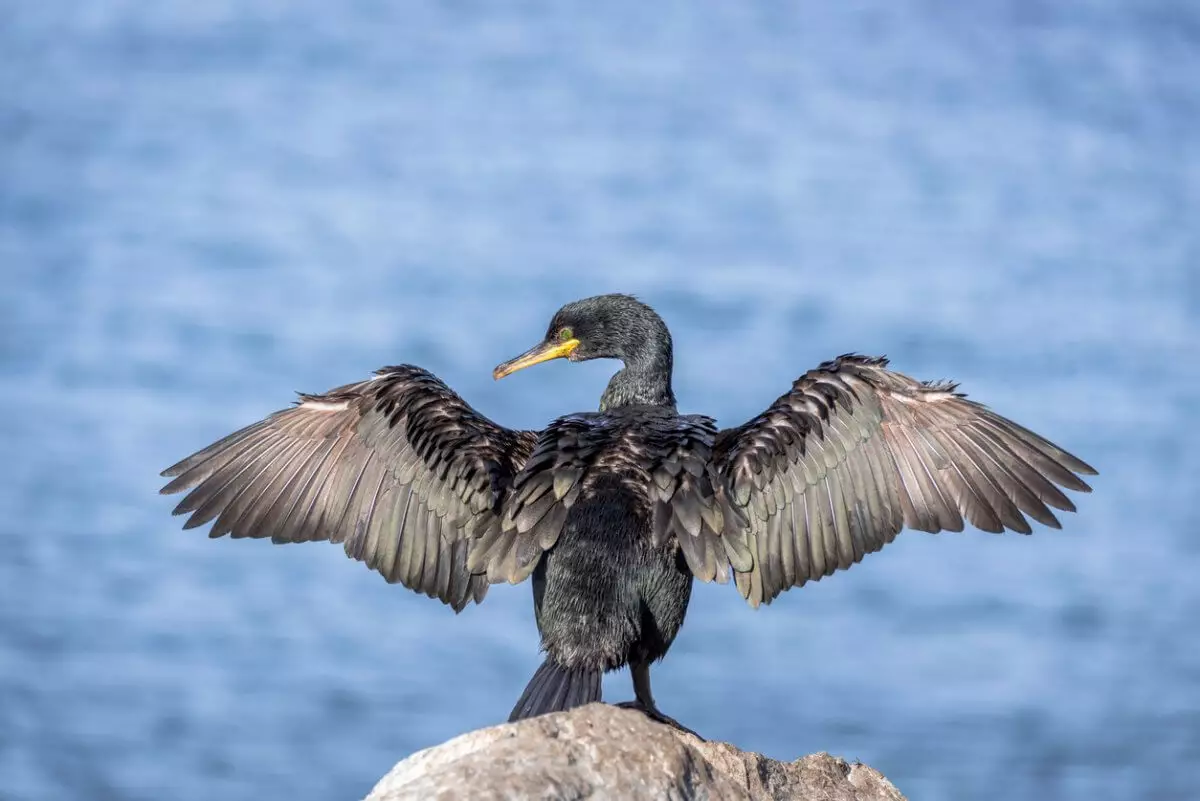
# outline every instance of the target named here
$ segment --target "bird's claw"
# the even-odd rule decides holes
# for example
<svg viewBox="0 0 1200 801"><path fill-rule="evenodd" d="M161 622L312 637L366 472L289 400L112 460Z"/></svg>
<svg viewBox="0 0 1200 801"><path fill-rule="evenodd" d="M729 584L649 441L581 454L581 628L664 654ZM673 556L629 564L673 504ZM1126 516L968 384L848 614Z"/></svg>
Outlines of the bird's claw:
<svg viewBox="0 0 1200 801"><path fill-rule="evenodd" d="M655 707L645 705L638 701L629 701L616 704L619 708L640 711L652 720L672 727L679 731L689 734L703 742L707 741L695 731L683 725L673 718L664 714Z"/></svg>

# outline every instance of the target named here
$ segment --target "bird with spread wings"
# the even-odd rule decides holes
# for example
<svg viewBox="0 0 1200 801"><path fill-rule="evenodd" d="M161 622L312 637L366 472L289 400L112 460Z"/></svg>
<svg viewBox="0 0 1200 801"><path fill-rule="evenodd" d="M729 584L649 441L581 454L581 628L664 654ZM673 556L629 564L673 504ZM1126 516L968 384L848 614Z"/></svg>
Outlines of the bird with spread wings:
<svg viewBox="0 0 1200 801"><path fill-rule="evenodd" d="M628 664L633 674L636 709L679 726L657 709L650 691L649 664L665 655L684 620L693 580L733 582L752 607L768 604L782 592L849 567L890 542L905 528L931 532L977 529L1031 533L1030 519L1058 529L1057 511L1076 509L1062 490L1091 491L1080 476L1097 471L1056 445L958 392L954 384L921 382L889 369L887 360L847 354L808 371L760 415L737 427L720 429L710 417L678 414L672 387L672 343L667 327L650 307L626 295L605 295L568 304L556 313L543 340L525 354L495 368L497 378L551 358L622 360L596 411L565 415L539 431L509 430L478 413L431 372L409 365L384 368L370 378L317 395L302 394L295 405L231 434L167 469L164 493L187 492L174 513L189 515L185 529L212 523L209 536L269 538L277 543L331 540L387 579L460 609L485 597L490 584L533 579L535 610L546 658L511 714L515 720L599 700L601 674Z"/></svg>

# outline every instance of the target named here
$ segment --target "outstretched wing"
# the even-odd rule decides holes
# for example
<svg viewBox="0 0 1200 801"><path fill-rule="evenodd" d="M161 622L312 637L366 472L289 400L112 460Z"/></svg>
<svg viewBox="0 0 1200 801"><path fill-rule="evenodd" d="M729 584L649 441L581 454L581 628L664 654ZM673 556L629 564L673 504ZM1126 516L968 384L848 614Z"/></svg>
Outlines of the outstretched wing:
<svg viewBox="0 0 1200 801"><path fill-rule="evenodd" d="M473 537L497 520L512 479L531 451L536 434L501 427L476 412L435 376L420 368L408 365L381 369L369 380L340 387L322 395L301 395L296 405L230 435L162 472L175 478L160 491L164 494L190 490L173 512L191 514L184 527L193 528L215 520L209 536L270 538L277 543L323 540L344 543L347 554L382 574L389 583L397 582L461 610L470 598L480 602L488 587L487 576L471 574L466 565Z"/></svg>
<svg viewBox="0 0 1200 801"><path fill-rule="evenodd" d="M753 606L770 601L782 591L846 568L892 541L904 526L929 532L963 530L964 520L983 530L1032 532L1026 516L1057 529L1060 525L1050 508L1074 512L1074 506L1058 486L1087 493L1091 489L1076 474L1096 474L1090 466L1038 435L958 393L954 384L921 382L887 369L887 359L849 355L827 362L798 379L790 391L745 425L719 432L713 459L729 488L735 505L744 509L755 562L752 571L737 574L738 587Z"/></svg>

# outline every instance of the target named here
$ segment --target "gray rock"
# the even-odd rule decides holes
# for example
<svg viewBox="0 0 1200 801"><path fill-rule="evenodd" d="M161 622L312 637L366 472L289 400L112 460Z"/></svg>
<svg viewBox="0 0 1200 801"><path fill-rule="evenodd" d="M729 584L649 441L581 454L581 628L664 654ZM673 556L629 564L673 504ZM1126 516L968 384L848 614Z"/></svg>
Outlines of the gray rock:
<svg viewBox="0 0 1200 801"><path fill-rule="evenodd" d="M904 801L904 797L880 772L821 752L786 764L718 742L706 742L653 722L640 713L603 704L591 704L574 710L475 731L416 753L398 763L373 789L366 801L400 801L404 799L546 799L667 799L671 801L767 799L802 799L806 801Z"/></svg>

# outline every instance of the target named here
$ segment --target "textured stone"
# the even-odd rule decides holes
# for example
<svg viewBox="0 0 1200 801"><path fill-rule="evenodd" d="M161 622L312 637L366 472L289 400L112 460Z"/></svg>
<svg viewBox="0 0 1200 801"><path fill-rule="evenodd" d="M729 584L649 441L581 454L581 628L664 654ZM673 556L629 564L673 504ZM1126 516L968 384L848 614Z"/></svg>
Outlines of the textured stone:
<svg viewBox="0 0 1200 801"><path fill-rule="evenodd" d="M376 786L366 801L399 801L403 799L547 799L646 799L736 801L747 799L802 799L806 801L905 801L899 791L874 769L825 754L814 754L786 764L718 742L706 742L649 720L641 713L593 703L575 710L475 731L414 754L397 764Z"/></svg>

